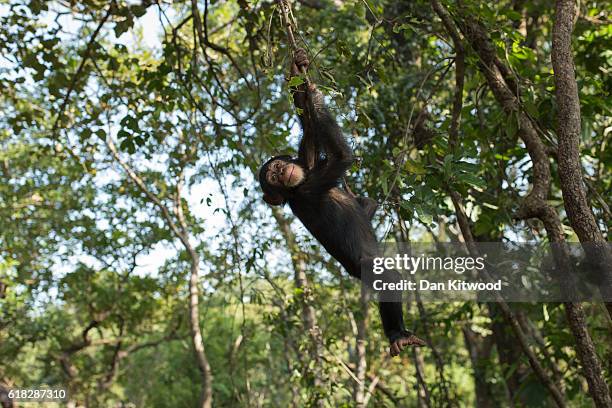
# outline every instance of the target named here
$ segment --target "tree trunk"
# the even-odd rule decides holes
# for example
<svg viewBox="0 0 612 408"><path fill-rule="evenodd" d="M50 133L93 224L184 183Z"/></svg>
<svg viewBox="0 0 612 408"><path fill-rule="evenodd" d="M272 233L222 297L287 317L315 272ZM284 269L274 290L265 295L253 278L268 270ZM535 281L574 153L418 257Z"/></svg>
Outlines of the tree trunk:
<svg viewBox="0 0 612 408"><path fill-rule="evenodd" d="M366 388L365 386L366 382L367 365L366 354L367 330L368 325L369 299L369 293L362 284L361 286L360 303L360 315L357 321L357 335L356 342L355 365L355 375L359 381L354 383L353 395L355 402L357 408L365 408Z"/></svg>
<svg viewBox="0 0 612 408"><path fill-rule="evenodd" d="M504 317L511 326L521 348L528 359L531 367L536 375L547 389L558 407L565 407L564 397L550 377L543 368L533 350L530 348L528 339L520 326L519 322L507 303L499 296L497 302L497 306L501 311ZM455 209L458 223L468 250L472 256L479 256L479 252L475 245L475 241L469 224L469 220L463 207L461 196L456 191L450 190L449 192ZM483 272L488 274L485 269Z"/></svg>
<svg viewBox="0 0 612 408"><path fill-rule="evenodd" d="M300 297L302 308L302 318L304 326L312 341L312 346L310 349L310 358L314 363L313 375L316 392L314 398L314 402L317 406L324 407L324 401L320 396L320 391L323 385L321 370L322 363L320 358L321 352L321 340L315 312L309 300L310 290L306 274L306 262L305 257L298 246L293 231L291 230L289 221L281 214L279 208L272 208L273 215L278 224L290 254L294 271L294 278L295 286L302 290Z"/></svg>
<svg viewBox="0 0 612 408"><path fill-rule="evenodd" d="M533 187L524 200L518 215L522 218L538 218L543 222L551 243L564 244L564 238L559 217L555 210L547 202L550 186L551 174L546 150L530 118L522 111L517 96L519 92L513 79L508 76L509 69L497 56L493 45L484 27L463 10L460 28L480 58L482 71L496 99L506 113L518 115L519 136L525 144L533 165ZM591 338L584 324L585 320L582 306L572 303L565 303L568 322L576 342L578 354L583 367L583 373L589 384L589 392L597 406L609 407L610 395L604 380L602 369ZM555 253L555 265L562 270L567 267L565 252L562 250ZM559 404L559 390L547 379L546 383Z"/></svg>
<svg viewBox="0 0 612 408"><path fill-rule="evenodd" d="M443 358L436 347L430 332L429 320L427 312L425 309L424 305L420 299L419 292L415 292L417 308L419 312L419 315L423 330L423 334L434 358L435 365L439 376L439 382L441 405L446 406L453 406L449 388L450 382L446 379L445 366Z"/></svg>
<svg viewBox="0 0 612 408"><path fill-rule="evenodd" d="M548 345L537 327L533 323L525 313L518 313L517 318L523 330L531 336L535 340L539 347L540 351L550 367L553 373L553 376L556 384L562 393L565 393L564 375L557 363L555 358L548 350L549 345Z"/></svg>
<svg viewBox="0 0 612 408"><path fill-rule="evenodd" d="M106 144L114 158L124 170L129 178L145 194L146 198L160 210L161 215L170 231L178 238L189 255L190 259L189 300L189 310L191 339L201 376L201 391L199 407L208 408L212 407L212 372L206 356L199 321L199 256L189 241L188 226L185 219L182 207L182 198L181 194L183 179L182 170L177 180L176 191L174 198L174 213L177 218L173 217L167 205L149 189L143 180L130 165L120 157L112 139L110 137L106 139Z"/></svg>
<svg viewBox="0 0 612 408"><path fill-rule="evenodd" d="M491 349L491 341L490 337L482 338L475 333L471 328L466 326L463 330L465 344L470 356L475 384L476 404L477 408L495 408L498 404L489 384L486 380L487 376L483 363L490 359Z"/></svg>
<svg viewBox="0 0 612 408"><path fill-rule="evenodd" d="M556 0L556 11L552 35L552 63L554 71L555 85L555 92L558 109L557 115L558 163L558 169L564 204L569 220L581 243L590 243L586 249L589 257L595 260L601 276L600 289L605 300L612 300L612 255L605 239L599 228L587 199L582 173L579 148L581 129L581 119L580 104L577 83L575 77L573 56L571 46L571 40L576 14L576 3L572 0ZM612 302L606 302L608 313L612 318Z"/></svg>
<svg viewBox="0 0 612 408"><path fill-rule="evenodd" d="M498 358L505 381L504 382L511 405L523 405L518 399L521 383L528 369L528 367L521 363L520 358L521 351L512 331L505 323L505 319L501 310L496 304L490 303L488 306L489 315L491 319L491 328L493 337L497 351Z"/></svg>
<svg viewBox="0 0 612 408"><path fill-rule="evenodd" d="M212 408L212 376L211 369L206 356L201 331L199 320L199 255L191 248L189 248L192 263L191 267L189 285L189 309L191 336L192 343L196 356L201 377L202 386L199 406L203 408Z"/></svg>
<svg viewBox="0 0 612 408"><path fill-rule="evenodd" d="M431 396L425 380L425 364L423 356L421 351L419 347L413 347L412 349L413 359L415 366L416 375L417 379L417 408L430 408L432 405L431 400Z"/></svg>

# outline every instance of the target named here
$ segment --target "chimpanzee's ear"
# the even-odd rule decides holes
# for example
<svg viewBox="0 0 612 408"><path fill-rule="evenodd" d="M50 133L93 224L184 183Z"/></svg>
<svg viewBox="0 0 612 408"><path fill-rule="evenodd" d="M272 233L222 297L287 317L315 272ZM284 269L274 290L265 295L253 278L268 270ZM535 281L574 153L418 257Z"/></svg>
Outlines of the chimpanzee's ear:
<svg viewBox="0 0 612 408"><path fill-rule="evenodd" d="M274 206L282 205L285 201L283 197L279 194L272 194L264 193L263 200L267 203Z"/></svg>

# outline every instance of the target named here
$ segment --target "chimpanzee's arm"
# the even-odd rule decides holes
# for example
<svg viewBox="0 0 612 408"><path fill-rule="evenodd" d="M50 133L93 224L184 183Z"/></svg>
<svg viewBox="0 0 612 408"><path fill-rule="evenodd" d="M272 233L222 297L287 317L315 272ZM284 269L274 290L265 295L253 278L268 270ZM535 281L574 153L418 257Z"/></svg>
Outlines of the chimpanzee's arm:
<svg viewBox="0 0 612 408"><path fill-rule="evenodd" d="M353 161L353 157L352 152L343 135L342 132L335 119L324 105L323 96L312 83L308 90L307 98L308 96L304 119L310 129L312 129L312 134L316 136L316 142L326 154L326 159L318 162L312 170L304 186L304 191L317 192L323 192L335 187L340 179L351 165Z"/></svg>
<svg viewBox="0 0 612 408"><path fill-rule="evenodd" d="M376 201L370 198L364 197L356 197L356 199L367 215L369 220L372 220L377 209L378 205Z"/></svg>
<svg viewBox="0 0 612 408"><path fill-rule="evenodd" d="M312 169L320 158L320 149L310 121L307 121L304 117L304 112L299 116L303 132L303 134L299 144L298 153L298 157L306 166L308 170Z"/></svg>
<svg viewBox="0 0 612 408"><path fill-rule="evenodd" d="M305 82L291 89L294 104L298 111L298 115L303 132L303 135L300 141L298 151L298 159L305 165L308 170L312 169L320 158L320 150L316 138L317 135L313 132L313 122L311 112L308 111L307 94L308 90ZM308 56L304 49L299 49L294 52L293 60L290 66L290 77L298 77L303 75L302 70L307 70L309 66Z"/></svg>
<svg viewBox="0 0 612 408"><path fill-rule="evenodd" d="M352 157L352 152L345 139L339 126L334 118L325 105L323 95L314 84L310 84L307 94L307 102L305 114L305 120L309 122L312 127L318 143L326 154L329 161L341 161Z"/></svg>

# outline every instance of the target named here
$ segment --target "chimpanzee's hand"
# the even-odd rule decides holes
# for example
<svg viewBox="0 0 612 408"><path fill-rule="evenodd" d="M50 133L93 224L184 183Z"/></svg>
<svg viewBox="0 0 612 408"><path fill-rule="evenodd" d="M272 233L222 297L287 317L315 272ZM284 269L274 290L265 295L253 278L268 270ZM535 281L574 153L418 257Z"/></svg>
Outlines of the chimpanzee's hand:
<svg viewBox="0 0 612 408"><path fill-rule="evenodd" d="M295 51L292 62L291 67L291 76L297 76L301 75L304 71L308 69L309 63L308 56L306 52L303 48L300 48Z"/></svg>
<svg viewBox="0 0 612 408"><path fill-rule="evenodd" d="M407 337L402 337L396 340L391 344L390 349L390 353L392 357L399 355L403 349L407 346L424 346L426 345L425 341L421 339L414 335L411 335Z"/></svg>
<svg viewBox="0 0 612 408"><path fill-rule="evenodd" d="M293 59L294 63L299 69L303 69L307 70L309 66L309 62L307 53L305 49L304 48L300 48L295 51Z"/></svg>

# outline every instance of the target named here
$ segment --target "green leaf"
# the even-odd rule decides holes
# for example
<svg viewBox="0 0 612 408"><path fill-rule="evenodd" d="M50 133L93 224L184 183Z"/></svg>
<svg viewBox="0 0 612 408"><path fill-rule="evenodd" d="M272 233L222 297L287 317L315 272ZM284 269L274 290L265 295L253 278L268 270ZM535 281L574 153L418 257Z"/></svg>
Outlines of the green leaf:
<svg viewBox="0 0 612 408"><path fill-rule="evenodd" d="M133 141L130 139L124 139L120 144L120 149L129 153L132 154L135 152L135 147Z"/></svg>
<svg viewBox="0 0 612 408"><path fill-rule="evenodd" d="M293 76L288 83L288 86L291 88L297 87L305 82L304 78L301 76Z"/></svg>
<svg viewBox="0 0 612 408"><path fill-rule="evenodd" d="M460 162L455 163L455 167L461 171L466 172L472 173L476 173L479 169L479 166L473 163L471 163L463 161L458 161Z"/></svg>
<svg viewBox="0 0 612 408"><path fill-rule="evenodd" d="M506 16L510 19L514 21L519 21L522 19L522 15L518 12L513 10L507 10L505 13Z"/></svg>
<svg viewBox="0 0 612 408"><path fill-rule="evenodd" d="M471 173L461 173L459 174L458 175L458 179L463 182L478 188L483 189L487 186L484 180L477 176Z"/></svg>
<svg viewBox="0 0 612 408"><path fill-rule="evenodd" d="M117 136L120 139L131 139L131 135L126 131L123 129L122 129L118 131Z"/></svg>
<svg viewBox="0 0 612 408"><path fill-rule="evenodd" d="M119 67L119 63L117 59L118 58L110 57L108 63L108 69L112 71L117 70Z"/></svg>
<svg viewBox="0 0 612 408"><path fill-rule="evenodd" d="M539 116L539 112L537 108L533 102L527 99L523 101L523 105L525 109L530 116L534 118L538 118Z"/></svg>
<svg viewBox="0 0 612 408"><path fill-rule="evenodd" d="M409 172L413 174L421 175L426 174L426 171L422 164L419 162L408 160L407 160L404 165L405 169Z"/></svg>
<svg viewBox="0 0 612 408"><path fill-rule="evenodd" d="M513 138L516 134L518 130L518 120L517 116L515 112L512 112L508 117L506 124L506 133L509 138Z"/></svg>
<svg viewBox="0 0 612 408"><path fill-rule="evenodd" d="M432 223L433 219L432 215L425 211L422 205L415 205L415 207L414 208L417 214L418 218L423 224L428 225Z"/></svg>
<svg viewBox="0 0 612 408"><path fill-rule="evenodd" d="M386 196L388 193L388 187L389 189L388 182L388 175L385 173L384 172L381 176L381 186L383 190L383 194Z"/></svg>
<svg viewBox="0 0 612 408"><path fill-rule="evenodd" d="M453 158L453 156L449 154L444 157L443 166L445 170L449 170L450 169Z"/></svg>
<svg viewBox="0 0 612 408"><path fill-rule="evenodd" d="M129 16L127 19L120 21L117 22L115 26L114 30L116 37L120 37L123 33L127 32L133 25L133 19Z"/></svg>
<svg viewBox="0 0 612 408"><path fill-rule="evenodd" d="M144 16L142 15L146 14L146 7L142 5L136 5L131 7L131 11L134 16L139 17Z"/></svg>
<svg viewBox="0 0 612 408"><path fill-rule="evenodd" d="M90 138L92 134L92 130L89 128L85 128L81 133L81 140L86 140Z"/></svg>
<svg viewBox="0 0 612 408"><path fill-rule="evenodd" d="M395 24L393 27L393 32L397 34L398 33L402 31L412 31L413 29L411 25L407 23L402 23L404 24Z"/></svg>

